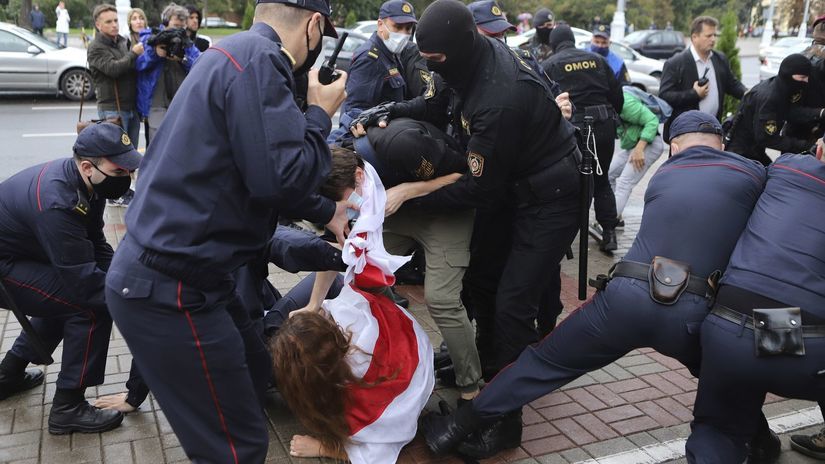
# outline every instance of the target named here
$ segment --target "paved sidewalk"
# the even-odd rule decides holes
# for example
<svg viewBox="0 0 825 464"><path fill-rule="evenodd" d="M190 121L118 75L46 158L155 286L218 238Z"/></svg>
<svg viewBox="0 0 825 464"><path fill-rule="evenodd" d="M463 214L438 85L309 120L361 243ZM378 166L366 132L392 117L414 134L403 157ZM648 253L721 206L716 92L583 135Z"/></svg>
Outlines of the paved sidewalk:
<svg viewBox="0 0 825 464"><path fill-rule="evenodd" d="M570 463L634 464L682 461L697 382L677 361L647 349L632 352L605 368L586 375L558 391L535 401L524 409L523 445L487 461L492 463L507 462L563 464ZM161 410L151 396L138 412L129 414L120 428L104 434L52 436L45 429L60 363L59 347L54 356L58 363L46 368L46 385L0 403L0 462L29 463L74 463L89 462L157 464L186 461L185 455ZM764 409L774 429L783 433L784 451L780 463L815 463L788 449L787 433L794 430L815 431L823 419L813 403L780 398L770 395ZM274 395L267 406L270 422L270 446L267 463L304 463L321 461L289 458L288 451L290 436L303 431L279 396ZM589 276L604 272L626 252L638 230L643 202L643 190L650 176L650 172L635 192L625 212L626 227L619 235L620 250L612 257L599 253L594 243L590 241ZM110 346L105 384L86 391L89 398L124 391L131 357L122 337L115 331ZM410 299L412 312L427 330L436 346L441 343L436 327L427 314L421 287L402 287L400 291ZM434 459L419 437L402 452L400 463L461 463L458 458ZM577 260L563 262L563 300L567 311L577 308L576 290ZM1 356L10 348L21 328L9 311L0 311L0 328L2 332ZM110 208L107 212L107 238L114 244L118 243L125 231L122 221L123 208ZM288 290L302 278L271 267L270 280L281 290ZM456 391L438 386L427 409L437 410L437 403L441 398L455 404Z"/></svg>

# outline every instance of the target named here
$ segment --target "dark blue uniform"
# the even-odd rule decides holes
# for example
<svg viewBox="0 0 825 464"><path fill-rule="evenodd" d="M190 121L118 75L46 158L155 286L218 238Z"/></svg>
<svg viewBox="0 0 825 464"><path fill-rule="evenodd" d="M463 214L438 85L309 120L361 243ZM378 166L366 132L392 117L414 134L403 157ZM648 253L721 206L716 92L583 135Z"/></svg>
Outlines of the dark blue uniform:
<svg viewBox="0 0 825 464"><path fill-rule="evenodd" d="M119 247L106 280L106 300L140 368L190 459L220 462L263 462L268 444L266 421L258 402L249 400L256 395L245 358L244 343L227 309L235 294L232 272L261 255L275 228L277 209L285 205L304 205L313 211L313 221L328 222L335 211L332 200L307 200L328 173L331 156L324 141L332 122L322 108L310 105L305 114L295 105L292 60L282 51L280 38L270 26L257 22L249 31L237 34L204 52L177 93L164 121L145 158L135 197L125 218L129 232Z"/></svg>
<svg viewBox="0 0 825 464"><path fill-rule="evenodd" d="M742 314L738 323L717 314L715 308L702 325L702 369L694 413L693 432L687 443L688 462L707 463L743 462L747 453L745 445L756 432L761 408L767 392L787 397L824 402L823 375L816 375L825 368L825 339L822 335L804 338L805 356L780 355L756 357L753 326L745 323L754 308L801 307L803 326L825 324L825 217L820 213L825 205L825 164L811 156L787 154L780 157L769 167L767 184L733 253L723 279L718 302Z"/></svg>
<svg viewBox="0 0 825 464"><path fill-rule="evenodd" d="M699 327L708 310L706 298L692 293L684 293L672 306L664 306L651 300L648 282L627 277L616 277L590 301L573 313L539 344L526 348L517 361L501 371L473 402L473 409L484 416L495 416L515 410L581 376L617 360L633 349L649 346L666 355L677 359L695 371L700 361ZM737 155L703 147L693 147L668 160L653 177L646 192L642 225L626 260L649 264L654 256L663 256L690 264L692 274L704 277L724 267L763 187L765 174L761 166Z"/></svg>
<svg viewBox="0 0 825 464"><path fill-rule="evenodd" d="M0 276L21 309L31 316L32 325L51 352L64 340L61 370L57 379L57 388L76 389L102 384L112 322L104 301L104 280L114 253L103 234L103 215L106 200L88 192L73 158L56 160L29 168L0 183ZM18 357L34 363L42 363L31 347L27 335L23 331L10 351Z"/></svg>

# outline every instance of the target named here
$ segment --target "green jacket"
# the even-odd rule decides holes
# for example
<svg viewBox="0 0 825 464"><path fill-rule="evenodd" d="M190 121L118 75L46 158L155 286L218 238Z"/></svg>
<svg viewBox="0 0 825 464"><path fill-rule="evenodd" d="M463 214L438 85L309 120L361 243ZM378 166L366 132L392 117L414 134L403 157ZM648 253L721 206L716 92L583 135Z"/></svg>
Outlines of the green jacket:
<svg viewBox="0 0 825 464"><path fill-rule="evenodd" d="M641 138L651 144L658 134L659 118L651 111L636 97L624 91L624 102L620 116L621 123L618 128L617 133L620 139L620 147L624 150L629 150L634 148Z"/></svg>
<svg viewBox="0 0 825 464"><path fill-rule="evenodd" d="M121 110L126 111L135 109L135 103L137 88L137 73L135 66L137 56L129 49L126 38L118 36L116 41L98 32L96 37L89 45L87 51L87 59L96 93L99 110L115 111L117 106L114 87L117 84Z"/></svg>

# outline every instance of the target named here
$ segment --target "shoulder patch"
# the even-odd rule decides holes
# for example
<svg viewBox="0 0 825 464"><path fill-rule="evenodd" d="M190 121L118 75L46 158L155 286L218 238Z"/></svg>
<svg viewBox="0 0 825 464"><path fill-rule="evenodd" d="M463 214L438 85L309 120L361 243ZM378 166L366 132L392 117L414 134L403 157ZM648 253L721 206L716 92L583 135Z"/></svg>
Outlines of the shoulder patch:
<svg viewBox="0 0 825 464"><path fill-rule="evenodd" d="M764 128L765 132L769 135L774 135L777 131L777 122L774 120L769 120L765 123Z"/></svg>
<svg viewBox="0 0 825 464"><path fill-rule="evenodd" d="M467 135L471 134L471 130L469 121L465 118L464 114L462 112L461 117L461 124L463 129Z"/></svg>
<svg viewBox="0 0 825 464"><path fill-rule="evenodd" d="M82 216L86 216L88 213L90 205L80 190L78 190L77 193L78 199L76 204L72 210Z"/></svg>
<svg viewBox="0 0 825 464"><path fill-rule="evenodd" d="M802 94L802 92L795 92L791 97L791 102L793 103L797 103L801 100Z"/></svg>
<svg viewBox="0 0 825 464"><path fill-rule="evenodd" d="M467 159L469 168L473 177L478 177L482 176L483 172L484 164L484 157L481 155L474 152L470 152Z"/></svg>
<svg viewBox="0 0 825 464"><path fill-rule="evenodd" d="M377 48L378 47L374 47L370 49L367 54L368 56L374 59L376 59L379 57L378 52L379 52Z"/></svg>
<svg viewBox="0 0 825 464"><path fill-rule="evenodd" d="M422 69L419 72L421 79L424 84L426 89L424 93L424 99L430 99L435 96L436 90L434 81L431 74L427 71Z"/></svg>

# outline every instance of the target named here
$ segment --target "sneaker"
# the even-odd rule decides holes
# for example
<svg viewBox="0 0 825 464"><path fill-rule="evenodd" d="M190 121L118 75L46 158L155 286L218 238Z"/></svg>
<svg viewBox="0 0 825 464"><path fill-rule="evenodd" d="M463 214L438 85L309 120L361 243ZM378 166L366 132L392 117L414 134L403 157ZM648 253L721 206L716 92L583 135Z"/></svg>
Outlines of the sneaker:
<svg viewBox="0 0 825 464"><path fill-rule="evenodd" d="M795 435L791 436L790 441L791 448L801 453L819 460L825 460L825 427L817 433L812 435Z"/></svg>

